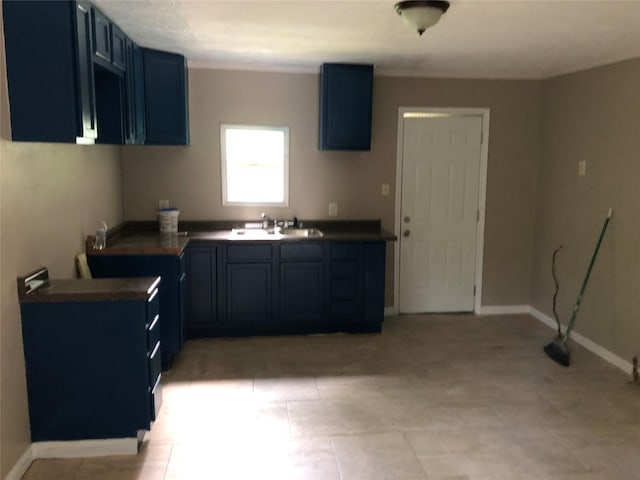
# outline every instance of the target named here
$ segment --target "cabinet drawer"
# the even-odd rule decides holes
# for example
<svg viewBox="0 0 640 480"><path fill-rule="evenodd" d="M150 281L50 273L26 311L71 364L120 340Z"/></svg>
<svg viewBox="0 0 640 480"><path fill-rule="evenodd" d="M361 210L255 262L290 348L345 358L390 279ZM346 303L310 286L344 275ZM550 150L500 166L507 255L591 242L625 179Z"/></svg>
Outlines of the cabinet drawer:
<svg viewBox="0 0 640 480"><path fill-rule="evenodd" d="M150 383L149 388L153 388L156 381L161 372L161 343L158 341L153 348L149 354L149 381Z"/></svg>
<svg viewBox="0 0 640 480"><path fill-rule="evenodd" d="M150 397L151 407L150 409L152 422L156 420L162 403L162 393L161 374L159 374L155 381L150 393Z"/></svg>
<svg viewBox="0 0 640 480"><path fill-rule="evenodd" d="M272 248L271 244L261 245L252 244L254 245L231 245L226 247L226 257L228 261L237 262L271 261L272 255Z"/></svg>
<svg viewBox="0 0 640 480"><path fill-rule="evenodd" d="M351 259L356 260L358 257L359 245L355 243L338 243L332 245L331 252L331 259Z"/></svg>
<svg viewBox="0 0 640 480"><path fill-rule="evenodd" d="M280 254L282 260L322 260L323 245L319 243L315 243L313 244L280 245Z"/></svg>
<svg viewBox="0 0 640 480"><path fill-rule="evenodd" d="M178 278L180 278L182 274L186 272L186 259L184 251L178 258Z"/></svg>
<svg viewBox="0 0 640 480"><path fill-rule="evenodd" d="M160 339L160 317L157 313L154 318L148 326L147 329L147 343L149 351L155 346Z"/></svg>
<svg viewBox="0 0 640 480"><path fill-rule="evenodd" d="M157 287L151 294L147 302L147 325L148 327L152 324L156 317L159 313L159 291Z"/></svg>
<svg viewBox="0 0 640 480"><path fill-rule="evenodd" d="M353 278L357 276L358 270L358 265L356 261L342 261L338 262L332 262L331 267L331 278Z"/></svg>

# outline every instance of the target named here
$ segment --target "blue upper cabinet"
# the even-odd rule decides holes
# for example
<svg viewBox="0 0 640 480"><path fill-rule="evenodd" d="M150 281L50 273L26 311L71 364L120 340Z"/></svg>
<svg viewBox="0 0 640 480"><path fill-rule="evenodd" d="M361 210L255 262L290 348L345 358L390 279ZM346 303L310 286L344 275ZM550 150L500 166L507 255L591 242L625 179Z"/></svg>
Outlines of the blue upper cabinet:
<svg viewBox="0 0 640 480"><path fill-rule="evenodd" d="M12 137L14 141L80 143L189 145L187 70L185 57L171 53L140 48L110 19L86 0L46 0L40 1L2 0Z"/></svg>
<svg viewBox="0 0 640 480"><path fill-rule="evenodd" d="M319 150L370 150L373 88L373 65L362 65L326 63L321 66L320 77L320 109Z"/></svg>
<svg viewBox="0 0 640 480"><path fill-rule="evenodd" d="M96 63L107 68L117 71L124 71L126 68L126 36L122 30L115 24L110 19L94 6L91 13L93 33L93 58Z"/></svg>
<svg viewBox="0 0 640 480"><path fill-rule="evenodd" d="M13 141L31 141L77 143L93 143L97 135L97 126L91 45L92 27L90 12L91 6L86 2L19 1L5 0L2 2L5 38L6 61L10 108L12 136Z"/></svg>
<svg viewBox="0 0 640 480"><path fill-rule="evenodd" d="M146 135L146 145L189 145L188 77L186 61L183 55L143 48Z"/></svg>

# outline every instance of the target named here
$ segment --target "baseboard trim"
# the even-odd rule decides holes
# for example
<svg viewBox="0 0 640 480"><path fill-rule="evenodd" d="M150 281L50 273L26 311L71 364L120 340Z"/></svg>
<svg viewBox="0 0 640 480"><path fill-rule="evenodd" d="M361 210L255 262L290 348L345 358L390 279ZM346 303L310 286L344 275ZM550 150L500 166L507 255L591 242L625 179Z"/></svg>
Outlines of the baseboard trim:
<svg viewBox="0 0 640 480"><path fill-rule="evenodd" d="M478 315L495 315L518 314L527 314L531 313L531 307L528 305L504 305L492 306L481 306Z"/></svg>
<svg viewBox="0 0 640 480"><path fill-rule="evenodd" d="M136 455L138 452L138 438L135 437L131 438L90 440L68 441L57 441L35 442L28 447L10 471L4 480L20 480L27 471L33 461L37 459L58 458L79 458L118 455Z"/></svg>
<svg viewBox="0 0 640 480"><path fill-rule="evenodd" d="M391 306L389 307L385 307L384 310L384 317L396 315L398 314L397 308L396 310L395 306Z"/></svg>
<svg viewBox="0 0 640 480"><path fill-rule="evenodd" d="M122 455L133 455L137 454L138 448L138 439L135 437L131 438L90 440L68 441L56 441L36 442L32 443L33 459L54 458L93 457L99 456Z"/></svg>
<svg viewBox="0 0 640 480"><path fill-rule="evenodd" d="M575 331L572 331L570 335L571 340L576 342L612 365L629 374L632 370L632 366L631 362L627 361L586 337ZM541 312L533 307L530 307L530 314L535 318L556 331L557 327L555 320L551 317ZM566 325L563 324L563 329L566 329Z"/></svg>
<svg viewBox="0 0 640 480"><path fill-rule="evenodd" d="M5 478L5 480L20 480L24 475L27 471L34 459L32 445L30 445L21 456Z"/></svg>

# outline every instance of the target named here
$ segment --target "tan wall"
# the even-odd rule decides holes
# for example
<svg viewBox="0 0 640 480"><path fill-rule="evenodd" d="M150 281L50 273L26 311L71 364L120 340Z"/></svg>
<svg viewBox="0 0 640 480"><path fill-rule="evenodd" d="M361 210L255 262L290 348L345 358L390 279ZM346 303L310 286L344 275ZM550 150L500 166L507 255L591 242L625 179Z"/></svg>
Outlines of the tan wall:
<svg viewBox="0 0 640 480"><path fill-rule="evenodd" d="M154 220L158 199L168 199L181 210L181 219L258 219L262 208L223 207L221 197L219 128L221 123L288 125L290 129L290 204L289 208L267 209L268 214L281 218L327 218L328 202L339 203L339 219L361 219L380 218L385 229L394 230L397 129L398 108L402 106L489 107L491 111L483 305L528 304L532 258L535 184L539 137L539 82L439 80L381 77L375 77L372 146L371 152L319 152L318 147L318 75L227 71L193 69L189 71L191 147L124 147L124 185L126 217L131 220ZM393 263L389 248L386 303L391 306L393 297ZM381 197L381 183L388 183L393 187L389 197Z"/></svg>
<svg viewBox="0 0 640 480"><path fill-rule="evenodd" d="M564 322L568 321L609 206L615 210L610 226L596 262L576 323L576 330L598 344L630 361L632 356L640 351L640 305L638 301L640 281L640 151L638 144L640 109L640 59L624 62L543 81L543 137L540 159L532 297L532 306L550 315L553 284L550 269L552 252L557 245L564 245L557 264L560 280L559 315ZM583 178L577 175L579 160L586 160L587 174Z"/></svg>
<svg viewBox="0 0 640 480"><path fill-rule="evenodd" d="M52 278L75 278L74 255L84 249L84 237L94 231L102 219L113 225L123 221L121 147L87 146L35 143L15 143L10 141L9 112L7 99L4 46L4 34L0 31L0 202L0 305L0 478L4 478L27 448L30 442L20 316L16 285L16 277L42 265L48 266Z"/></svg>

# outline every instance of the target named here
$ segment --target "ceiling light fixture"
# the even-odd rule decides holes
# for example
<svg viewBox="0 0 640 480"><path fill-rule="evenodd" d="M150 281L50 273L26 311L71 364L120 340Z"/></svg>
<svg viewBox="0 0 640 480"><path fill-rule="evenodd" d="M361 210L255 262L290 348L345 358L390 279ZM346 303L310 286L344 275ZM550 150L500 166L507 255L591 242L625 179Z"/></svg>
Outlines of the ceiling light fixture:
<svg viewBox="0 0 640 480"><path fill-rule="evenodd" d="M426 29L436 24L440 19L442 15L446 12L450 5L448 1L438 0L409 0L400 2L395 5L395 9L398 14L407 25L417 30L418 34L422 35Z"/></svg>

